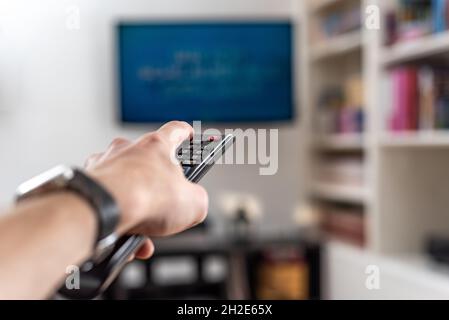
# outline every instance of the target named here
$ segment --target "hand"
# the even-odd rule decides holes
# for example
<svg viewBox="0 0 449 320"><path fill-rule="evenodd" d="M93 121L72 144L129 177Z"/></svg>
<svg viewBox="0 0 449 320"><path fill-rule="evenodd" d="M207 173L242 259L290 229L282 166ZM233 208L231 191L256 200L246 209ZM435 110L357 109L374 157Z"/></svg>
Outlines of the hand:
<svg viewBox="0 0 449 320"><path fill-rule="evenodd" d="M208 197L204 188L185 179L181 167L174 159L175 150L182 142L193 135L193 129L189 124L182 122L170 122L163 126L158 131L146 134L133 142L123 139L115 139L104 153L96 154L90 157L86 163L87 173L99 181L115 198L122 212L121 220L118 229L119 234L140 234L148 236L166 236L181 232L202 222L207 215ZM137 255L141 257L150 256L153 250L153 245L149 241Z"/></svg>

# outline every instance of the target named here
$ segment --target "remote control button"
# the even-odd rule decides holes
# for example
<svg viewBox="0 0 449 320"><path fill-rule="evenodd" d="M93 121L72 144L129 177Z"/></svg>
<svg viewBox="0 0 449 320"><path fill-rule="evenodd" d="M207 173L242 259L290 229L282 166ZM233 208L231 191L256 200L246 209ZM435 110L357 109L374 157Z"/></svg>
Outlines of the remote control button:
<svg viewBox="0 0 449 320"><path fill-rule="evenodd" d="M188 150L199 151L201 150L202 146L201 144L197 144L189 146L189 148L187 148Z"/></svg>
<svg viewBox="0 0 449 320"><path fill-rule="evenodd" d="M201 149L204 151L212 151L215 147L215 145L214 144L210 144L205 146Z"/></svg>
<svg viewBox="0 0 449 320"><path fill-rule="evenodd" d="M180 163L184 166L193 166L199 164L195 161L191 160L185 160Z"/></svg>
<svg viewBox="0 0 449 320"><path fill-rule="evenodd" d="M208 139L208 141L212 142L217 141L221 138L218 136L210 136Z"/></svg>
<svg viewBox="0 0 449 320"><path fill-rule="evenodd" d="M186 148L188 149L184 149L177 154L181 157L187 156L200 155L202 154L202 153L201 149L190 149Z"/></svg>

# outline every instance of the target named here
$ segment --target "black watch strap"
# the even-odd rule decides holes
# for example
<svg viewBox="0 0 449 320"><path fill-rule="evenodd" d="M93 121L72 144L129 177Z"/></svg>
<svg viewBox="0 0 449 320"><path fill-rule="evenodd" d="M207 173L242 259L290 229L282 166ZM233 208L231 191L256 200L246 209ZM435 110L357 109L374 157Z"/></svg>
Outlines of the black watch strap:
<svg viewBox="0 0 449 320"><path fill-rule="evenodd" d="M120 211L113 197L106 189L93 179L78 169L73 169L74 176L68 184L67 188L72 191L77 193L90 203L96 213L98 222L98 229L97 233L96 244L109 237L114 234L119 221Z"/></svg>

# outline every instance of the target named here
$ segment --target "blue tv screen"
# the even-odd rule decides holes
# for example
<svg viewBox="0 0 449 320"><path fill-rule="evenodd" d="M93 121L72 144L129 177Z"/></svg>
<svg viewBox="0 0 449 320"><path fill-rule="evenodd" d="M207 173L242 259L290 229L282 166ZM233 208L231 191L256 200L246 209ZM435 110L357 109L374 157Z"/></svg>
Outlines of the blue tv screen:
<svg viewBox="0 0 449 320"><path fill-rule="evenodd" d="M293 90L292 27L289 21L259 22L230 22L120 23L117 28L118 38L119 86L121 117L123 122L143 123L148 122L162 122L172 120L222 122L282 121L293 119Z"/></svg>

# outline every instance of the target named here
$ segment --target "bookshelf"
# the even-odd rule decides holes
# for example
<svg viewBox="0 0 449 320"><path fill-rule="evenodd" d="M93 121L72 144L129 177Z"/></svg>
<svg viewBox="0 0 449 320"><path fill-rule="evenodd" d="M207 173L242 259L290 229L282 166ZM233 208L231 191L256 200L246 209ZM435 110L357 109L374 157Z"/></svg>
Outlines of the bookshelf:
<svg viewBox="0 0 449 320"><path fill-rule="evenodd" d="M441 131L426 131L424 132L393 133L386 133L382 136L380 145L384 148L449 148L449 132Z"/></svg>
<svg viewBox="0 0 449 320"><path fill-rule="evenodd" d="M449 30L440 34L432 35L428 36L412 41L394 45L390 48L382 49L382 62L385 66L389 66L406 62L413 62L414 60L426 58L437 55L446 54L449 52Z"/></svg>
<svg viewBox="0 0 449 320"><path fill-rule="evenodd" d="M316 139L313 144L316 148L320 150L339 151L353 151L362 150L364 147L364 138L363 134L354 133L356 134L331 134L322 136Z"/></svg>
<svg viewBox="0 0 449 320"><path fill-rule="evenodd" d="M328 258L333 261L337 260L341 263L335 267L325 266L324 271L329 278L328 283L327 298L350 299L364 300L369 299L409 299L413 300L422 299L448 300L449 296L449 274L447 268L430 264L424 257L415 255L379 256L370 251L364 251L352 246L336 242L328 243ZM365 266L375 264L381 271L380 290L367 290L364 286L366 279Z"/></svg>
<svg viewBox="0 0 449 320"><path fill-rule="evenodd" d="M343 55L360 49L362 45L362 35L360 31L354 31L347 34L342 35L321 43L316 44L312 47L312 51L311 55L313 60L317 61L325 59L333 58L339 55Z"/></svg>
<svg viewBox="0 0 449 320"><path fill-rule="evenodd" d="M361 2L352 0L341 0L337 1L308 1L310 6L305 9L304 23L307 42L304 46L310 48L308 73L305 82L309 84L305 91L310 93L307 99L305 114L309 139L309 148L310 180L308 193L315 205L332 208L344 205L362 207L363 214L366 214L366 206L370 197L370 191L364 184L340 182L338 178L326 179L321 173L338 164L346 157L360 159L360 167L356 170L364 173L366 166L365 161L366 131L353 125L358 121L350 121L346 126L346 118L356 118L358 113L363 113L363 101L349 102L348 97L354 82L364 82L363 65L364 44L363 39L363 31L357 21L351 26L340 27L332 25L332 31L328 32L327 17L337 12L343 16L351 15L360 12ZM327 107L336 99L341 101L337 107ZM320 102L328 95L335 95L336 98L327 99L331 102ZM326 125L338 122L336 127ZM343 171L352 171L351 168L343 168ZM351 100L363 100L362 96ZM334 34L334 29L342 29Z"/></svg>
<svg viewBox="0 0 449 320"><path fill-rule="evenodd" d="M345 202L345 203L362 205L365 203L367 191L363 188L333 184L329 183L327 184L318 182L313 185L313 194L318 198L339 202Z"/></svg>
<svg viewBox="0 0 449 320"><path fill-rule="evenodd" d="M324 40L316 37L312 29L316 29L316 20L321 18L326 12L332 12L355 2L350 0L330 1L315 5L313 0L309 0L301 18L307 32L305 48L309 48L309 66L302 75L307 84L304 108L306 134L308 138L310 182L309 193L312 199L332 203L336 202L362 207L365 223L364 230L366 239L365 246L361 248L341 240L326 240L323 273L325 280L325 298L369 298L418 298L449 299L449 286L441 286L449 283L449 267L437 266L426 257L423 248L430 234L449 235L449 130L442 129L393 131L387 126L388 106L394 102L394 95L384 88L393 68L404 65L424 64L437 59L449 67L449 30L386 46L385 30L370 30L363 28ZM319 92L329 84L344 80L345 75L360 71L363 83L365 123L363 132L344 134L319 132L315 120L321 110ZM331 184L316 180L314 172L321 170L318 159L329 154L337 155L356 154L363 158L364 183L362 188L335 183ZM364 285L366 265L378 265L383 274L381 291L367 291ZM397 9L399 1L383 0L359 0L362 15L367 4L379 6L383 24L389 12Z"/></svg>
<svg viewBox="0 0 449 320"><path fill-rule="evenodd" d="M316 0L311 2L309 7L310 11L315 13L329 8L333 6L341 4L345 0Z"/></svg>

